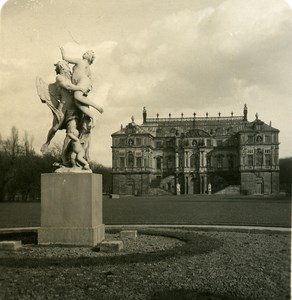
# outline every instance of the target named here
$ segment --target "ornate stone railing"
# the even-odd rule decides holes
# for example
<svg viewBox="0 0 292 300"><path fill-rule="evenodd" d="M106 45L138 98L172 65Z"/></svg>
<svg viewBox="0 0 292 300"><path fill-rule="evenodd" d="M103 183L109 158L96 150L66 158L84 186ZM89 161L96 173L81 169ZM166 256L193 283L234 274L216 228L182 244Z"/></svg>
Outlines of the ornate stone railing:
<svg viewBox="0 0 292 300"><path fill-rule="evenodd" d="M191 122L202 121L206 122L211 121L243 121L245 117L241 116L237 116L221 117L217 116L219 117L191 117L171 118L148 118L146 119L146 123L155 123L160 122L158 123L169 122L188 122L193 121Z"/></svg>

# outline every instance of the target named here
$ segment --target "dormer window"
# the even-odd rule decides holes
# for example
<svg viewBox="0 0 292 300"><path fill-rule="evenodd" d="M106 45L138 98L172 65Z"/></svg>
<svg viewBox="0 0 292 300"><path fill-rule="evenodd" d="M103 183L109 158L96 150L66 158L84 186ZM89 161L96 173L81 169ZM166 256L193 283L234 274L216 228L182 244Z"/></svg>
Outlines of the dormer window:
<svg viewBox="0 0 292 300"><path fill-rule="evenodd" d="M260 131L262 126L260 124L256 124L255 129L259 131Z"/></svg>

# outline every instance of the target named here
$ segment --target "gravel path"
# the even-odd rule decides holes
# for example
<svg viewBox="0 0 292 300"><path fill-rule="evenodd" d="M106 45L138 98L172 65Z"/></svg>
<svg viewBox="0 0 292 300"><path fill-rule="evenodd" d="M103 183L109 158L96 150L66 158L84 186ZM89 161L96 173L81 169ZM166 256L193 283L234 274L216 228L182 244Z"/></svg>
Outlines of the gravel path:
<svg viewBox="0 0 292 300"><path fill-rule="evenodd" d="M40 246L33 244L23 245L22 248L17 251L13 252L0 251L0 258L8 257L21 258L23 259L28 258L79 258L81 257L86 258L88 257L95 258L106 256L117 256L129 254L134 253L145 253L150 252L163 251L175 247L181 246L185 243L175 238L161 236L145 235L141 234L143 235L139 235L136 241L132 241L128 239L124 239L123 248L120 252L112 253L106 253L94 251L90 247L60 246ZM107 241L122 240L119 238L119 234L106 234L105 239Z"/></svg>
<svg viewBox="0 0 292 300"><path fill-rule="evenodd" d="M162 300L192 299L201 300L243 299L266 300L290 300L290 255L291 239L289 234L225 232L205 232L176 229L151 230L156 236L146 235L147 229L139 235L137 243L125 247L125 252L107 256L84 247L41 247L33 245L26 245L21 251L13 252L1 252L0 265L0 299L10 300L53 299L90 299L113 300L121 299ZM171 235L178 238L185 239L185 243L180 240L167 237ZM107 235L111 240L118 237L115 235ZM49 253L54 257L48 257Z"/></svg>

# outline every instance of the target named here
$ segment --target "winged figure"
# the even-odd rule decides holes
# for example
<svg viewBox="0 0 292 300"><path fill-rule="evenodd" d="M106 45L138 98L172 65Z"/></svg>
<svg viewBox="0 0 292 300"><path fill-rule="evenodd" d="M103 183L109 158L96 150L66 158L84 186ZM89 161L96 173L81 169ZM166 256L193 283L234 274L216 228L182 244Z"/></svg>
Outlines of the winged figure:
<svg viewBox="0 0 292 300"><path fill-rule="evenodd" d="M46 152L49 145L51 141L55 134L61 126L63 122L64 118L64 113L62 110L60 89L57 85L57 83L47 84L42 78L38 76L36 79L36 82L37 92L42 102L47 104L47 105L51 110L53 114L53 120L51 129L49 130L46 143L42 146L41 150L43 153Z"/></svg>
<svg viewBox="0 0 292 300"><path fill-rule="evenodd" d="M71 79L72 74L68 63L64 61L60 61L54 66L57 66L55 70L57 74L55 83L47 84L39 75L36 79L36 88L41 101L49 107L53 114L53 119L52 126L49 131L47 136L47 140L41 148L41 150L44 154L48 149L48 147L57 130L66 129L67 134L65 138L62 153L62 164L66 166L71 166L82 165L88 169L88 164L85 164L83 159L76 159L81 157L80 153L74 153L72 145L80 142L84 149L84 157L88 162L88 148L90 136L90 130L87 119L88 119L76 105L73 92L78 91L85 93L85 89L77 85L72 84ZM76 141L76 130L78 130L80 141ZM75 149L80 149L80 147L75 147ZM74 142L72 139L73 136Z"/></svg>

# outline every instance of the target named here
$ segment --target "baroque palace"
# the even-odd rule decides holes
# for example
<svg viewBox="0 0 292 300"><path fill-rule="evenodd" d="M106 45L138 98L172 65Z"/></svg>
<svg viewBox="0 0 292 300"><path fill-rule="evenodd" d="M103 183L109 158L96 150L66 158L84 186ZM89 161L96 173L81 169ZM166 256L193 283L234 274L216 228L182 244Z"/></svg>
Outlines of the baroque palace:
<svg viewBox="0 0 292 300"><path fill-rule="evenodd" d="M143 124L137 125L132 116L132 122L125 127L121 126L120 130L112 134L112 160L113 194L127 194L140 195L170 193L175 194L203 194L207 193L244 194L277 194L279 190L279 153L278 130L260 120L257 113L254 121L247 120L248 110L245 104L242 116L221 116L220 112L217 117L209 117L207 112L205 117L197 117L195 113L190 117L185 117L182 113L180 118L172 118L170 113L168 118L160 118L158 114L155 118L148 118L146 108L143 109Z"/></svg>

